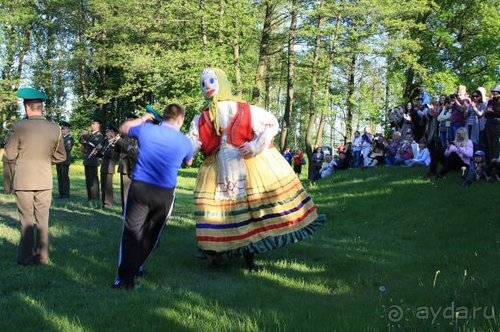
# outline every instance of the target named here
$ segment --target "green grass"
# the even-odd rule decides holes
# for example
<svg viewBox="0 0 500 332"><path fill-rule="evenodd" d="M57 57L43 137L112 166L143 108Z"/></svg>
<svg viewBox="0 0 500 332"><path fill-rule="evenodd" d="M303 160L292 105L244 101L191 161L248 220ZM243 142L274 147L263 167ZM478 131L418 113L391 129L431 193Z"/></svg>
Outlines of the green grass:
<svg viewBox="0 0 500 332"><path fill-rule="evenodd" d="M423 169L384 168L340 172L325 180L306 186L321 212L328 214L328 221L311 239L259 256L258 261L265 269L256 275L248 273L239 259L220 270L211 269L205 261L196 259L192 198L196 169L181 170L173 216L164 231L160 247L147 263L149 274L139 289L129 292L109 289L116 270L118 244L122 226L119 203L109 212L87 204L82 165L72 165L71 170L73 200L54 200L51 212L51 262L45 267L21 267L16 264L15 256L19 233L14 197L0 194L0 330L83 330L90 331L113 330L310 330L368 331L377 330L500 330L500 183L479 183L465 189L457 185L458 174L436 183L422 178ZM482 312L468 319L451 319L441 311L453 304L455 308L466 307L471 315L474 308L494 308L496 319L483 318ZM390 321L391 310L401 308L404 318L398 321ZM442 312L433 320L432 315L425 319L425 309Z"/></svg>

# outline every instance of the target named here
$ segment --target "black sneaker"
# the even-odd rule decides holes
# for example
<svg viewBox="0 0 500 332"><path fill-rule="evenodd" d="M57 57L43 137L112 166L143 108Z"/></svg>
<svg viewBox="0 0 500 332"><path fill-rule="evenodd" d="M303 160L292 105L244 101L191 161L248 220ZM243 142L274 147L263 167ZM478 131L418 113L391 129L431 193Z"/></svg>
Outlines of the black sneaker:
<svg viewBox="0 0 500 332"><path fill-rule="evenodd" d="M208 257L205 252L204 252L200 249L198 249L196 254L195 257L199 259L207 259Z"/></svg>
<svg viewBox="0 0 500 332"><path fill-rule="evenodd" d="M119 289L130 290L134 289L135 284L133 283L135 282L125 283L122 281L115 281L111 286L112 289Z"/></svg>
<svg viewBox="0 0 500 332"><path fill-rule="evenodd" d="M259 266L255 263L255 255L252 253L245 253L243 254L246 265L248 269L251 273L256 273L260 271L261 270Z"/></svg>
<svg viewBox="0 0 500 332"><path fill-rule="evenodd" d="M143 270L139 270L136 274L136 277L139 278L144 278L148 273L146 269L141 269Z"/></svg>

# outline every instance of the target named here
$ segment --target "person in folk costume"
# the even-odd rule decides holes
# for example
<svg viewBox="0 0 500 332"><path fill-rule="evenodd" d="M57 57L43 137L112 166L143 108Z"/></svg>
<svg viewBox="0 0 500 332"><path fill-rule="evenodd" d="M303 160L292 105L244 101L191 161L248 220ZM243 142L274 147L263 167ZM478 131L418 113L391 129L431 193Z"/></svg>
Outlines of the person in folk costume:
<svg viewBox="0 0 500 332"><path fill-rule="evenodd" d="M206 102L201 113L193 119L188 135L193 142L195 150L200 149L206 159L199 170L194 192L195 204L196 235L199 249L209 257L213 265L218 265L226 258L243 256L249 271L259 271L254 261L255 254L263 253L309 237L325 219L324 215L318 216L315 204L305 191L290 165L274 147L271 142L279 129L277 120L274 115L261 108L239 100L231 94L231 86L224 71L217 68L207 68L202 73L200 83Z"/></svg>

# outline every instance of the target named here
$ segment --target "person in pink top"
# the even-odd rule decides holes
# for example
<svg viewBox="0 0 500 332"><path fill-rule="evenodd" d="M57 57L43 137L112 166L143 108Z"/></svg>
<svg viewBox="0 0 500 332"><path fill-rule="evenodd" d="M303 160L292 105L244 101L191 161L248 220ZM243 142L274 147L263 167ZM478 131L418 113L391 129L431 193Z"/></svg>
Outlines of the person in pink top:
<svg viewBox="0 0 500 332"><path fill-rule="evenodd" d="M457 170L463 167L468 167L471 159L473 155L473 142L469 138L467 129L464 127L459 127L456 132L454 141L450 142L444 154L444 159L442 160L443 166L438 174L438 178L441 178L451 170Z"/></svg>

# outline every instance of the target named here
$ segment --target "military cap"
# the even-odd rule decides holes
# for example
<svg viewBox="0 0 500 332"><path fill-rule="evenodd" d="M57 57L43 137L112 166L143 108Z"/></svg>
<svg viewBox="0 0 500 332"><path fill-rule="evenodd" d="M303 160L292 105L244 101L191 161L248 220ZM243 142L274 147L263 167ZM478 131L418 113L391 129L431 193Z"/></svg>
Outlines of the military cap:
<svg viewBox="0 0 500 332"><path fill-rule="evenodd" d="M139 116L131 112L130 112L125 115L126 119L135 119L139 118Z"/></svg>
<svg viewBox="0 0 500 332"><path fill-rule="evenodd" d="M486 157L485 156L485 152L481 150L477 150L474 154L474 156Z"/></svg>
<svg viewBox="0 0 500 332"><path fill-rule="evenodd" d="M59 124L61 127L66 127L70 128L71 127L70 123L69 123L65 121L60 121Z"/></svg>
<svg viewBox="0 0 500 332"><path fill-rule="evenodd" d="M42 92L33 88L29 87L22 87L16 92L17 97L21 98L25 100L45 100L49 98Z"/></svg>
<svg viewBox="0 0 500 332"><path fill-rule="evenodd" d="M93 116L91 120L91 122L99 122L97 123L102 124L102 120L97 116Z"/></svg>
<svg viewBox="0 0 500 332"><path fill-rule="evenodd" d="M117 127L112 124L108 124L106 128L106 130L110 130L115 132L118 133L119 131Z"/></svg>
<svg viewBox="0 0 500 332"><path fill-rule="evenodd" d="M162 122L163 119L159 114L151 105L147 105L146 108L146 112L152 114L155 119L155 121L159 123Z"/></svg>

